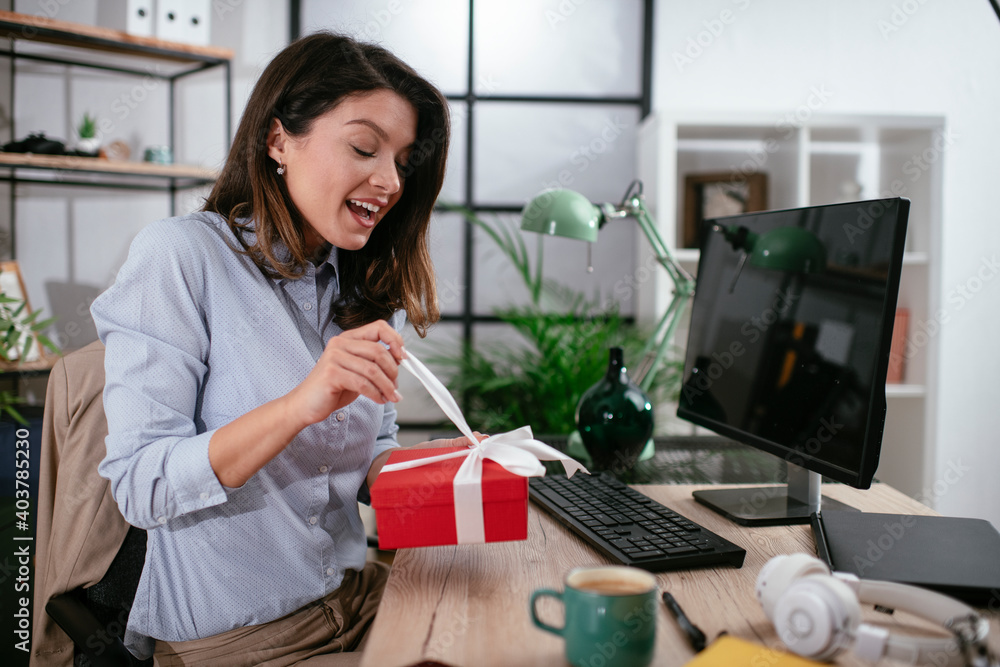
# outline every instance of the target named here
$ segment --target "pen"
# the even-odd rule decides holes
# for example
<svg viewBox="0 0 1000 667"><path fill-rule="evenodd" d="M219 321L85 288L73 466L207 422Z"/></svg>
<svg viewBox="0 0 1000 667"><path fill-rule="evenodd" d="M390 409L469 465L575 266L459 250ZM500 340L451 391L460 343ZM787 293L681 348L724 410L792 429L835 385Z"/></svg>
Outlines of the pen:
<svg viewBox="0 0 1000 667"><path fill-rule="evenodd" d="M689 642L696 653L702 651L706 645L706 636L698 627L693 624L683 611L674 597L668 592L663 592L662 598L667 608L676 619L678 624L687 636Z"/></svg>

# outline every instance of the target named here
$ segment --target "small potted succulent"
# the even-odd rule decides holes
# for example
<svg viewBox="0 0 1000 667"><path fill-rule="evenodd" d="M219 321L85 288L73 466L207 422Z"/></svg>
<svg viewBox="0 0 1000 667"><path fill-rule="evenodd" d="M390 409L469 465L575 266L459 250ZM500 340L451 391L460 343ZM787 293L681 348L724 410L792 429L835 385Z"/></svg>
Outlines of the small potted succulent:
<svg viewBox="0 0 1000 667"><path fill-rule="evenodd" d="M79 140L77 144L77 151L82 154L93 156L97 156L100 148L100 142L97 136L97 118L85 112L81 121L77 129Z"/></svg>

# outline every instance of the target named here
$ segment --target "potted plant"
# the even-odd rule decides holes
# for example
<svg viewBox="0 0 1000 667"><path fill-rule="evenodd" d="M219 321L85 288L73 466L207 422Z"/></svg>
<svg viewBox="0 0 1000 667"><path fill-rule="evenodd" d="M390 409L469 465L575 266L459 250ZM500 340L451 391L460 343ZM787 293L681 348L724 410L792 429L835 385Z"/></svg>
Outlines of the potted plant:
<svg viewBox="0 0 1000 667"><path fill-rule="evenodd" d="M40 310L27 312L27 300L11 297L0 290L0 359L7 364L20 364L22 360L27 359L32 346L38 343L55 354L59 354L60 350L43 332L52 324L54 318L39 320ZM22 397L5 389L0 391L0 412L9 416L25 426L29 423L14 406L23 402Z"/></svg>
<svg viewBox="0 0 1000 667"><path fill-rule="evenodd" d="M575 413L582 394L605 374L610 347L622 347L627 361L636 362L647 339L645 333L623 316L614 301L603 303L598 295L590 298L583 293L543 277L540 246L533 271L524 239L518 229L497 219L492 225L465 208L448 206L449 210L459 212L488 236L515 268L531 294L531 303L503 308L494 313L499 320L512 328L517 335L486 344L464 345L459 354L449 350L432 356L429 361L446 372L448 388L460 397L467 420L483 432L497 432L529 424L537 434L568 436L576 430ZM682 369L680 360L670 360L661 368L649 393L654 403L675 397L679 388Z"/></svg>
<svg viewBox="0 0 1000 667"><path fill-rule="evenodd" d="M77 129L79 140L77 144L77 152L91 156L97 156L100 148L100 142L97 136L97 118L85 112L81 121Z"/></svg>

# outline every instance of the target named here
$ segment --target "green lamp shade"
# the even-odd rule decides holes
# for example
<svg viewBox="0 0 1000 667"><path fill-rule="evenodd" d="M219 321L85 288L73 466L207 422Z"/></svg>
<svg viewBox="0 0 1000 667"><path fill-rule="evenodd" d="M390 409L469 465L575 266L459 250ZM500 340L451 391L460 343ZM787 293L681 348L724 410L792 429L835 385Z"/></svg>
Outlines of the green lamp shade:
<svg viewBox="0 0 1000 667"><path fill-rule="evenodd" d="M750 265L762 269L788 272L819 273L825 269L826 261L826 254L824 245L814 234L800 227L782 227L771 230L763 234L757 234L744 227L731 227L722 229L724 235L736 250L746 250Z"/></svg>
<svg viewBox="0 0 1000 667"><path fill-rule="evenodd" d="M770 231L759 237L753 246L749 261L752 266L765 269L793 272L816 273L824 270L826 263L826 253L822 243L814 234L800 227L782 227Z"/></svg>
<svg viewBox="0 0 1000 667"><path fill-rule="evenodd" d="M597 241L601 210L582 195L572 190L560 189L550 189L540 193L525 206L522 212L521 229L534 232L593 242Z"/></svg>

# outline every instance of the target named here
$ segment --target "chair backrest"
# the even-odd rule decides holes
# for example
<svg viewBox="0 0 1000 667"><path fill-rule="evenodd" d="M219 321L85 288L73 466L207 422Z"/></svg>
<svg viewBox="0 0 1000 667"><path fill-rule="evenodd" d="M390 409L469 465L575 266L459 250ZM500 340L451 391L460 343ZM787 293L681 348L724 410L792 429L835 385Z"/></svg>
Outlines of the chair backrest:
<svg viewBox="0 0 1000 667"><path fill-rule="evenodd" d="M69 665L71 661L75 664L134 664L121 642L145 557L145 532L127 525L110 493L109 483L97 474L97 465L104 458L107 427L102 398L104 382L104 347L98 341L59 360L52 369L47 387L39 469L38 527L36 540L35 631L31 663L40 667Z"/></svg>

